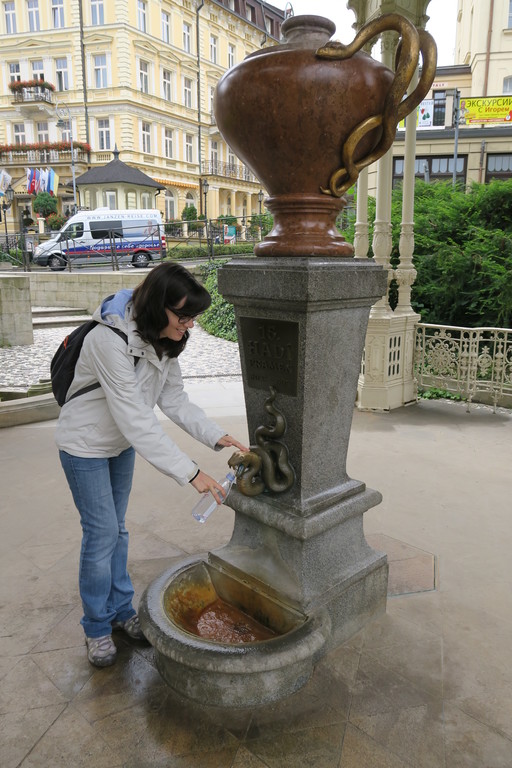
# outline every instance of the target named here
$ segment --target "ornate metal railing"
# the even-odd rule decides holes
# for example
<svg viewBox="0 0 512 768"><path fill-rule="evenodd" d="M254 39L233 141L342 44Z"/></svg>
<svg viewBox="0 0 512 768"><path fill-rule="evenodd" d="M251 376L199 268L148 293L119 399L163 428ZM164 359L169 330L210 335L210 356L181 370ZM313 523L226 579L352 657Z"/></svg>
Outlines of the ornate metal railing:
<svg viewBox="0 0 512 768"><path fill-rule="evenodd" d="M241 164L212 161L206 161L201 164L202 170L202 174L209 175L215 175L229 178L233 178L251 182L255 182L258 180L246 166Z"/></svg>
<svg viewBox="0 0 512 768"><path fill-rule="evenodd" d="M422 387L435 387L463 395L467 400L469 406L475 398L490 403L495 407L512 395L512 330L499 328L468 328L427 324L419 323L416 330L414 366L415 375L418 385Z"/></svg>
<svg viewBox="0 0 512 768"><path fill-rule="evenodd" d="M64 163L69 164L71 161L71 150L43 149L29 150L11 150L0 152L0 163L13 164L31 164ZM88 153L80 149L74 149L74 161L88 163Z"/></svg>
<svg viewBox="0 0 512 768"><path fill-rule="evenodd" d="M14 103L21 104L41 102L52 104L53 102L53 92L49 89L38 87L31 87L29 88L24 88L20 91L13 93L13 97Z"/></svg>

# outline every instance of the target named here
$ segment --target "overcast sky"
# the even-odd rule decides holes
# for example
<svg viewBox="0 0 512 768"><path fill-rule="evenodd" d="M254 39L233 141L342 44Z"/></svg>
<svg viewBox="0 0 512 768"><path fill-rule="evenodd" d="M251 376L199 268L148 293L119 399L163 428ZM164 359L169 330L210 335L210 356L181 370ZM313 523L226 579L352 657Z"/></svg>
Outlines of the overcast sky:
<svg viewBox="0 0 512 768"><path fill-rule="evenodd" d="M454 61L456 15L457 11L457 0L431 0L426 13L430 18L426 28L433 35L438 47L438 66L452 65ZM291 4L296 16L304 14L325 16L335 22L337 28L334 38L346 43L350 42L354 35L352 25L355 20L354 12L347 10L345 0L292 0ZM271 4L283 10L287 4L286 0L269 0Z"/></svg>

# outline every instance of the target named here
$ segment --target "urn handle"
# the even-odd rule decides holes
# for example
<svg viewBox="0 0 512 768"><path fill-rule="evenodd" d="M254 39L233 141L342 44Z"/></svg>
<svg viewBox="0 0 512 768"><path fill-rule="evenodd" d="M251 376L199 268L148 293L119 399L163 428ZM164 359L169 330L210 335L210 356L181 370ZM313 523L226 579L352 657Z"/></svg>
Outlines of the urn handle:
<svg viewBox="0 0 512 768"><path fill-rule="evenodd" d="M323 193L340 198L357 180L360 171L384 155L391 146L395 137L397 124L419 104L428 92L434 78L437 60L437 49L435 41L430 34L423 30L419 30L405 18L397 14L386 14L369 22L362 27L352 42L348 45L333 41L318 49L315 54L320 58L335 60L348 59L374 38L386 31L397 31L400 36L397 52L396 70L394 78L386 98L382 114L372 116L364 120L353 129L343 145L341 158L343 165L331 175L328 188L320 188ZM382 135L377 145L369 155L354 162L354 154L362 138L370 131L382 127ZM418 64L420 52L422 59L422 72L417 86L407 98L403 98L414 76Z"/></svg>

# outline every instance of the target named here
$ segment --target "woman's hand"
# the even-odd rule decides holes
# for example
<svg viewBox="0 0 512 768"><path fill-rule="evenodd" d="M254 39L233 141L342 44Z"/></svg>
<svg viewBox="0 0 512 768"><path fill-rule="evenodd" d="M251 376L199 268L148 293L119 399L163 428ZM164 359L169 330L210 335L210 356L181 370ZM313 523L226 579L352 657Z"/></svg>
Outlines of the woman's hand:
<svg viewBox="0 0 512 768"><path fill-rule="evenodd" d="M221 448L228 447L236 447L243 451L247 451L250 449L243 445L230 435L225 435L217 441L217 446L220 446Z"/></svg>
<svg viewBox="0 0 512 768"><path fill-rule="evenodd" d="M222 504L226 496L226 492L219 483L210 476L200 470L194 479L189 482L199 493L211 492L218 504Z"/></svg>

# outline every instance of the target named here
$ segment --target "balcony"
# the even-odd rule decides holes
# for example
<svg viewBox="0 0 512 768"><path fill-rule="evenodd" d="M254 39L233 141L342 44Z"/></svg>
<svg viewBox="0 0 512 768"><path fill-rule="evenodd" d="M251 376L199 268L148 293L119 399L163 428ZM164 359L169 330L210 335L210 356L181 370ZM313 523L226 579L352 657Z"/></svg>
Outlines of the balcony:
<svg viewBox="0 0 512 768"><path fill-rule="evenodd" d="M13 103L23 108L25 112L39 110L39 105L44 104L53 105L53 93L55 89L54 85L45 81L31 80L33 81L17 81L9 83L9 88L13 95Z"/></svg>
<svg viewBox="0 0 512 768"><path fill-rule="evenodd" d="M203 162L201 171L202 175L210 175L237 179L253 183L258 183L258 181L252 172L245 166L241 164L220 162L218 161L210 161L206 162Z"/></svg>
<svg viewBox="0 0 512 768"><path fill-rule="evenodd" d="M23 144L15 145L0 145L0 163L9 166L26 166L42 164L63 165L70 165L72 157L70 142L58 142L54 143ZM89 158L90 146L80 142L74 142L73 157L75 163L87 163Z"/></svg>

